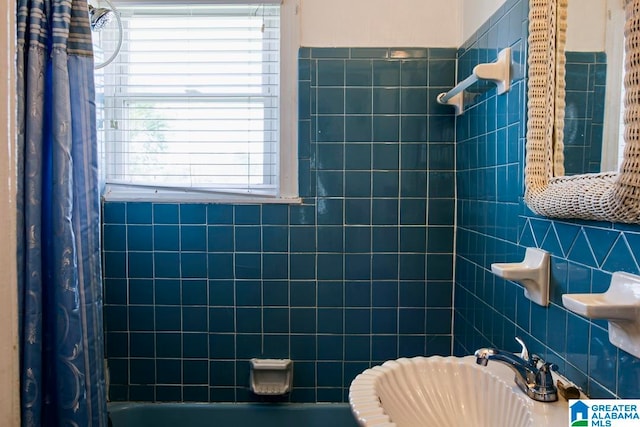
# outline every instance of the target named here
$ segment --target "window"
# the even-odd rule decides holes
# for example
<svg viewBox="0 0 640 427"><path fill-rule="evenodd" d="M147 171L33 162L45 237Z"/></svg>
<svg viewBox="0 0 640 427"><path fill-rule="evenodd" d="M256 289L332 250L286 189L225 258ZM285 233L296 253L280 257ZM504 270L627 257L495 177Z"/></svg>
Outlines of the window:
<svg viewBox="0 0 640 427"><path fill-rule="evenodd" d="M152 200L159 195L186 194L190 197L215 199L227 195L274 198L291 198L296 192L295 173L289 170L296 161L282 156L296 156L294 133L281 128L291 123L282 120L282 94L294 89L281 87L281 81L295 87L281 73L281 61L292 61L281 49L280 4L166 4L138 3L131 7L125 2L118 7L123 28L122 47L116 59L104 69L104 75L97 75L98 87L103 87L103 96L99 101L99 128L104 150L104 172L108 198L126 198L127 193L138 199L147 194ZM100 37L105 51L118 39L118 30L116 26ZM293 111L285 111L289 118Z"/></svg>

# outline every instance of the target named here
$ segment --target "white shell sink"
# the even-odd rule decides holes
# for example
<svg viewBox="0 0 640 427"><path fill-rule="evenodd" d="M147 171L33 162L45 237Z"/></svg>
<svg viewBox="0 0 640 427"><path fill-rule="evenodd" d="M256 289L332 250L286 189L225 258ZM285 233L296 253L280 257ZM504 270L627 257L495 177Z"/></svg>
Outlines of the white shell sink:
<svg viewBox="0 0 640 427"><path fill-rule="evenodd" d="M568 417L568 402L561 397L558 402L550 403L535 402L529 398L515 385L513 371L498 362L490 361L487 367L476 365L473 355L462 358L433 356L396 359L366 370L355 378L350 387L349 399L352 411L361 426L398 427L428 426L455 427L470 425L481 427L519 427L566 426Z"/></svg>

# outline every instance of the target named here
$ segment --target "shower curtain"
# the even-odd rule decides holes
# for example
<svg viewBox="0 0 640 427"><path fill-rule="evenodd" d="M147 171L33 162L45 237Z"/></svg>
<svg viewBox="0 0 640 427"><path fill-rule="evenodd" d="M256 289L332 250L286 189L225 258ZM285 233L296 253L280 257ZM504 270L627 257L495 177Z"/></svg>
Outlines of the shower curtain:
<svg viewBox="0 0 640 427"><path fill-rule="evenodd" d="M18 0L17 16L18 124L18 260L21 349L21 413L23 426L107 426L106 395L104 380L100 248L100 223L92 48L86 0Z"/></svg>

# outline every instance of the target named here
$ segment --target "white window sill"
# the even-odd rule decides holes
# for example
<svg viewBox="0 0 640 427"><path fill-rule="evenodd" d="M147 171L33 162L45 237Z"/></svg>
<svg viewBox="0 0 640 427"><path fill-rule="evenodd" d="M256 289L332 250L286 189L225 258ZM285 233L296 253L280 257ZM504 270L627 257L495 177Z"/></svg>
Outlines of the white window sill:
<svg viewBox="0 0 640 427"><path fill-rule="evenodd" d="M270 196L262 194L247 194L180 190L156 188L135 188L117 185L111 185L107 184L102 197L104 201L137 202L180 203L213 203L236 204L302 204L302 199L297 196Z"/></svg>

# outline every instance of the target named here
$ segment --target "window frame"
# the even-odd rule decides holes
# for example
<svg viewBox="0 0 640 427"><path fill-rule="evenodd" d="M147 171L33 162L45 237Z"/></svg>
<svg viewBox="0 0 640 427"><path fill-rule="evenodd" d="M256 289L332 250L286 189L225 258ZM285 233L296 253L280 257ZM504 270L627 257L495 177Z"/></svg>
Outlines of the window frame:
<svg viewBox="0 0 640 427"><path fill-rule="evenodd" d="M298 107L298 68L297 53L299 46L300 33L299 16L299 0L282 0L280 4L280 84L279 109L280 121L279 125L278 170L279 190L277 194L247 193L227 191L217 191L210 189L189 188L181 189L152 185L146 186L111 183L104 184L103 199L109 201L189 202L210 203L302 203L298 191L298 140L297 135ZM190 4L252 4L275 2L250 0L246 1L190 0ZM120 0L120 4L133 5L159 5L171 3L165 0Z"/></svg>

